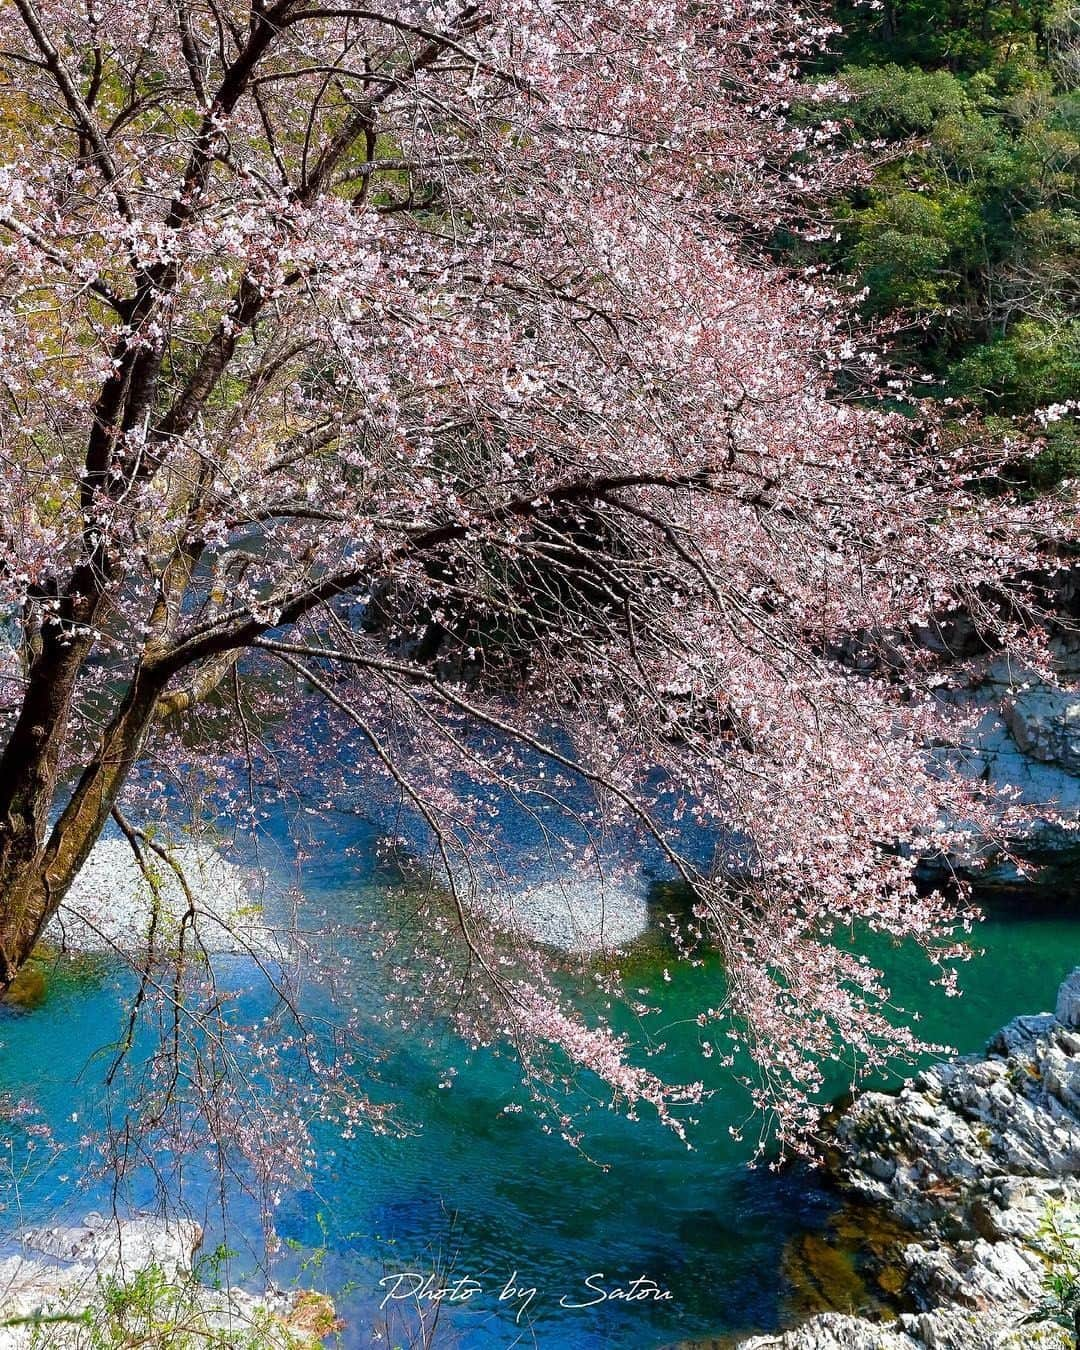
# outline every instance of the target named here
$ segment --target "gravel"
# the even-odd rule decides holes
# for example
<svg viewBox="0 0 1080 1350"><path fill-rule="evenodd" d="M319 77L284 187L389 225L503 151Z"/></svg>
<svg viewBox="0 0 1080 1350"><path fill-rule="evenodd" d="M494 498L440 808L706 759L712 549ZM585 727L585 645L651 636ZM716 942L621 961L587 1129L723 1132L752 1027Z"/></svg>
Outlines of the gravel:
<svg viewBox="0 0 1080 1350"><path fill-rule="evenodd" d="M142 955L152 948L163 955L176 948L183 925L190 929L184 940L189 950L204 950L208 953L250 953L266 958L280 955L278 940L266 925L257 895L258 878L222 857L216 850L202 843L169 844L168 852L183 874L194 899L194 913L187 919L190 904L175 870L156 854L145 851L157 884L157 896L135 858L131 845L125 838L105 838L96 844L44 936L67 950Z"/></svg>

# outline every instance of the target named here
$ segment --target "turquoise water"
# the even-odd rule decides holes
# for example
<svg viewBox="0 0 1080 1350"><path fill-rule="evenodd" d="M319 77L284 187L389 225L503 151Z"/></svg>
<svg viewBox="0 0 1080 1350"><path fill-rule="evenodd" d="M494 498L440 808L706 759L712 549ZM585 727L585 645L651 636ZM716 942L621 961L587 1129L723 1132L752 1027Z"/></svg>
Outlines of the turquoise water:
<svg viewBox="0 0 1080 1350"><path fill-rule="evenodd" d="M781 1265L787 1241L824 1225L835 1202L804 1179L747 1168L755 1128L739 1143L728 1130L747 1116L743 1090L702 1057L691 1015L716 992L722 975L714 966L680 971L662 948L648 943L624 965L628 984L663 989L663 1011L650 1032L670 1045L662 1066L673 1080L704 1077L715 1093L696 1113L692 1152L652 1120L633 1124L600 1109L590 1113L586 1157L542 1130L528 1111L506 1114L503 1105L524 1099L513 1063L486 1052L472 1055L449 1035L433 1049L414 1039L383 1040L382 1087L412 1131L402 1138L362 1134L345 1142L325 1128L318 1139L319 1163L310 1188L284 1194L275 1219L287 1244L277 1274L329 1288L348 1320L346 1347L368 1346L389 1317L387 1344L406 1343L405 1301L379 1308L395 1275L434 1273L436 1285L471 1279L478 1288L467 1301L441 1308L436 1344L487 1350L521 1344L556 1350L646 1350L692 1336L775 1326L786 1316ZM0 1011L0 1093L34 1098L64 1150L8 1180L0 1222L8 1226L108 1205L107 1179L80 1186L85 1161L77 1141L109 1107L101 1084L111 1058L94 1050L116 1040L132 987L130 976L103 963L55 975L46 1001L34 1011ZM903 951L887 954L897 1003L922 1011L924 1035L970 1052L1011 1015L1050 1007L1058 982L1080 959L1080 910L1075 893L992 913L975 937L986 953L961 970L964 997L955 1001L928 987L925 966ZM304 876L308 905L344 921L361 918L381 903L375 827L358 816L341 814L327 824ZM268 1005L268 996L247 962L223 957L217 969L222 985L245 991L240 1004L248 1015ZM604 1291L645 1276L671 1299L606 1300L591 1307L561 1307L598 1298L583 1282L601 1271ZM216 1240L222 1233L205 1175L192 1169L183 1196ZM240 1199L226 1237L243 1269L256 1221ZM382 996L375 967L356 969L356 1006L374 1008ZM521 1319L514 1318L525 1297L501 1296L508 1283L534 1292ZM127 1198L145 1204L154 1193L146 1177ZM460 1070L445 1088L447 1061Z"/></svg>

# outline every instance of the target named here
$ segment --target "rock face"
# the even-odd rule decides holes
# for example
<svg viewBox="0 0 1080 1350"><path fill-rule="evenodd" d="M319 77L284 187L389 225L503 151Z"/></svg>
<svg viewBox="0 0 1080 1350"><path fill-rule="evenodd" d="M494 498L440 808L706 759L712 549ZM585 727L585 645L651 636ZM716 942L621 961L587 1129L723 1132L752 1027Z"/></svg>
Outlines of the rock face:
<svg viewBox="0 0 1080 1350"><path fill-rule="evenodd" d="M1060 987L1055 1014L1017 1017L994 1036L984 1057L971 1056L939 1064L918 1075L896 1095L864 1093L837 1122L830 1167L842 1187L860 1200L882 1206L912 1232L898 1254L904 1270L903 1297L919 1310L883 1327L862 1319L827 1314L794 1331L747 1341L743 1350L960 1350L1017 1350L1030 1346L1071 1346L1072 1340L1052 1323L1027 1324L1024 1319L1041 1303L1048 1266L1041 1226L1051 1201L1080 1213L1080 967Z"/></svg>
<svg viewBox="0 0 1080 1350"><path fill-rule="evenodd" d="M130 1285L135 1277L152 1269L160 1274L168 1290L154 1306L167 1326L171 1315L181 1316L192 1338L183 1344L246 1344L253 1330L260 1332L259 1344L273 1350L299 1350L320 1345L320 1338L335 1329L332 1308L323 1297L299 1292L257 1295L238 1289L212 1289L197 1282L192 1274L192 1259L203 1238L199 1225L189 1221L166 1223L149 1215L116 1220L92 1213L80 1225L25 1230L0 1258L0 1350L81 1350L96 1344L91 1324L78 1320L88 1312L100 1314L103 1291L112 1281Z"/></svg>
<svg viewBox="0 0 1080 1350"><path fill-rule="evenodd" d="M964 774L1015 794L1017 803L1036 809L1050 807L1044 818L1036 814L1008 841L1012 854L1040 870L1020 869L992 843L981 848L976 840L966 854L946 860L925 859L919 866L924 878L936 882L946 881L952 872L990 891L1047 887L1058 893L1075 892L1080 858L1080 692L1073 686L1080 672L1075 654L1059 661L1061 683L1051 684L1002 657L986 663L968 688L950 690L941 697L965 719L966 725L957 726L953 746L940 753Z"/></svg>
<svg viewBox="0 0 1080 1350"><path fill-rule="evenodd" d="M1019 694L1005 704L1004 719L1020 751L1034 759L1057 766L1074 775L1080 774L1080 694L1063 689L1043 685Z"/></svg>

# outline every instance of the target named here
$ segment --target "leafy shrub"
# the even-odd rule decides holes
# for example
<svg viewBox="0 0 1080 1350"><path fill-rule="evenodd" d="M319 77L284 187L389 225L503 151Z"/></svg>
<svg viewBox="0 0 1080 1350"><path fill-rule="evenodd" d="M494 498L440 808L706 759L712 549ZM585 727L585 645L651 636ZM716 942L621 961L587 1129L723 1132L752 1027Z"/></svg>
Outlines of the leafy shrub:
<svg viewBox="0 0 1080 1350"><path fill-rule="evenodd" d="M1059 1203L1050 1202L1047 1207L1038 1233L1048 1262L1043 1282L1042 1299L1029 1321L1048 1320L1064 1328L1071 1335L1074 1348L1080 1341L1080 1228L1077 1213L1067 1211Z"/></svg>

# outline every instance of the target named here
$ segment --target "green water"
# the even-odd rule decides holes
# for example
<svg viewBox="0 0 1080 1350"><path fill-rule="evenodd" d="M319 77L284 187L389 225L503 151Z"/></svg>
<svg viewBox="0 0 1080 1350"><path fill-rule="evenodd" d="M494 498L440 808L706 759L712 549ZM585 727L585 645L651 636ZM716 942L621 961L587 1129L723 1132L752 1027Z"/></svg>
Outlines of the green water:
<svg viewBox="0 0 1080 1350"><path fill-rule="evenodd" d="M744 1091L702 1055L692 1014L715 997L721 974L713 965L685 971L649 943L625 965L629 984L663 991L663 1012L649 1030L670 1047L659 1066L672 1079L704 1078L715 1094L695 1113L691 1152L654 1121L632 1124L595 1105L586 1118L588 1158L542 1130L528 1111L505 1113L505 1103L525 1100L513 1063L488 1053L472 1054L450 1037L434 1050L412 1039L383 1040L382 1092L397 1102L403 1119L416 1129L402 1138L362 1134L345 1142L325 1128L319 1134L319 1163L310 1188L284 1194L275 1219L288 1242L278 1275L288 1279L303 1254L316 1259L302 1279L330 1288L348 1320L346 1347L369 1346L384 1319L402 1312L405 1303L378 1307L390 1289L378 1282L403 1272L434 1273L438 1284L469 1278L479 1287L468 1301L442 1309L436 1343L484 1350L521 1344L560 1350L647 1350L693 1336L775 1326L790 1314L781 1269L787 1243L824 1225L835 1201L803 1178L747 1169L754 1126L739 1143L728 1128L746 1120ZM0 1092L34 1098L64 1148L58 1156L17 1157L2 1194L5 1225L82 1212L108 1202L107 1182L80 1185L86 1159L79 1141L108 1107L102 1081L110 1059L94 1049L115 1040L132 987L130 976L98 961L58 973L39 1008L0 1012ZM905 951L887 953L897 1003L920 1010L924 1035L971 1052L1010 1015L1050 1008L1058 982L1080 959L1080 914L1076 894L993 912L975 937L986 953L962 969L962 999L928 988L926 966ZM355 818L342 818L325 836L305 877L309 904L340 918L358 918L379 904L373 832ZM607 1299L587 1308L560 1306L598 1298L583 1282L599 1271L605 1291L643 1275L672 1296L664 1301ZM223 985L243 991L243 1010L257 1014L268 998L249 964L230 958L217 963ZM220 1235L205 1177L191 1173L184 1199ZM245 1256L255 1219L238 1199L228 1241ZM373 1010L382 995L373 970L357 970L356 1004ZM518 1322L519 1297L500 1297L508 1283L536 1291ZM145 1204L152 1195L149 1177L126 1197ZM388 1331L406 1344L400 1318ZM446 1063L460 1070L447 1089Z"/></svg>

